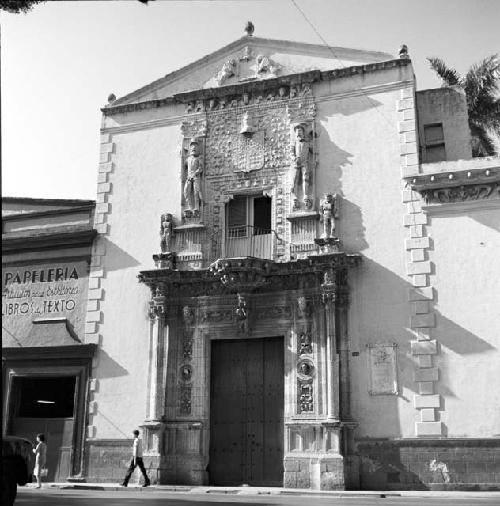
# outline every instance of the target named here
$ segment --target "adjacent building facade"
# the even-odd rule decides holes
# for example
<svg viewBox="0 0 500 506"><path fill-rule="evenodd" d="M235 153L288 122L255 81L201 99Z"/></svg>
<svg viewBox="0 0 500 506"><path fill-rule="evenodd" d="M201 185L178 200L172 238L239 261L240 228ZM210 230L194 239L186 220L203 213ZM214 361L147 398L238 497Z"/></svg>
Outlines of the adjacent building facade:
<svg viewBox="0 0 500 506"><path fill-rule="evenodd" d="M65 481L68 477L81 475L83 468L86 427L88 419L88 386L96 345L85 341L85 321L86 317L92 242L96 234L93 227L94 201L17 198L2 198L2 338L3 434L22 436L34 441L37 433L44 433L49 441L47 460L50 481Z"/></svg>
<svg viewBox="0 0 500 506"><path fill-rule="evenodd" d="M104 110L94 227L97 233L91 251L81 345L97 348L88 368L83 465L71 470L72 477L91 481L120 480L127 460L132 429L142 427L150 475L157 483L279 486L322 489L388 489L472 486L494 487L499 481L500 393L490 387L499 381L499 327L493 316L498 306L500 195L500 159L472 157L465 96L454 88L416 92L415 76L405 47L397 59L388 54L256 38L249 27L244 37L214 53L118 100L113 95Z"/></svg>

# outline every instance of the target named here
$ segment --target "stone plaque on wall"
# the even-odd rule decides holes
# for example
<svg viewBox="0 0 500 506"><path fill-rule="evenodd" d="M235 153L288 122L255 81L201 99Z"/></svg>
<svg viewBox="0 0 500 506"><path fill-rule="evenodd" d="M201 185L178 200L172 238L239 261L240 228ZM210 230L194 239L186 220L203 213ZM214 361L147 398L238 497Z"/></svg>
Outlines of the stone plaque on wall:
<svg viewBox="0 0 500 506"><path fill-rule="evenodd" d="M381 343L367 345L369 376L369 395L395 395L398 393L397 380L397 370L396 353L397 345L393 343L386 344Z"/></svg>

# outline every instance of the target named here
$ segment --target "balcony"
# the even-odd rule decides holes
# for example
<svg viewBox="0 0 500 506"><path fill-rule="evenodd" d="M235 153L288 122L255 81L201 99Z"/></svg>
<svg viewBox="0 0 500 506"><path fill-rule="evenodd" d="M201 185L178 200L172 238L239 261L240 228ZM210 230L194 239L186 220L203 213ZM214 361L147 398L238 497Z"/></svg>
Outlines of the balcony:
<svg viewBox="0 0 500 506"><path fill-rule="evenodd" d="M273 230L265 229L249 225L230 227L226 230L224 239L219 242L221 246L220 253L220 257L227 258L231 258L251 256L256 258L269 259L273 259L273 238L279 239L277 235Z"/></svg>

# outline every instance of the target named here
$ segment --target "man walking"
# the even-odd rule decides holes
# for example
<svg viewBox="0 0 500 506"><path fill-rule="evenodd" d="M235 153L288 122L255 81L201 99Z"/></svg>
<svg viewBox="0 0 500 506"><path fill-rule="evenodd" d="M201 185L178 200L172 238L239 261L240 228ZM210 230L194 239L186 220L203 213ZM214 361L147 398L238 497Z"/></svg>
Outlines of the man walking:
<svg viewBox="0 0 500 506"><path fill-rule="evenodd" d="M139 438L139 430L134 430L133 454L127 473L123 482L121 486L127 487L131 476L136 466L140 466L139 467L144 477L144 482L143 487L146 487L150 485L150 481L147 475L144 465L143 461L142 442Z"/></svg>

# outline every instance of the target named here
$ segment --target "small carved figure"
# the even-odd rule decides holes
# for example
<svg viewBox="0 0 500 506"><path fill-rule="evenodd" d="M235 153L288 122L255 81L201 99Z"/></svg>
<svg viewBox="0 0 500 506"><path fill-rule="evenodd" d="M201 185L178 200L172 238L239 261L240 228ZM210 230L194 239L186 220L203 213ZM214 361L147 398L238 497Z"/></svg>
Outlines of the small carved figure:
<svg viewBox="0 0 500 506"><path fill-rule="evenodd" d="M302 362L299 366L299 373L305 376L309 376L311 373L311 365L306 362Z"/></svg>
<svg viewBox="0 0 500 506"><path fill-rule="evenodd" d="M174 232L173 227L173 217L171 213L161 214L161 225L160 234L161 240L160 245L162 253L166 253L171 251L172 241Z"/></svg>
<svg viewBox="0 0 500 506"><path fill-rule="evenodd" d="M238 294L238 303L235 312L236 318L238 322L238 327L241 332L246 332L248 327L247 316L247 308L245 299L242 295Z"/></svg>
<svg viewBox="0 0 500 506"><path fill-rule="evenodd" d="M256 59L257 65L257 75L267 73L271 76L275 76L279 69L279 65L272 60L268 57L264 55L258 55Z"/></svg>
<svg viewBox="0 0 500 506"><path fill-rule="evenodd" d="M230 59L224 63L220 71L218 72L217 77L217 81L219 86L223 84L229 78L235 75L236 67L236 62L234 59Z"/></svg>
<svg viewBox="0 0 500 506"><path fill-rule="evenodd" d="M306 332L305 333L301 333L299 337L299 355L312 353L312 341L310 333Z"/></svg>
<svg viewBox="0 0 500 506"><path fill-rule="evenodd" d="M203 199L201 189L202 164L199 155L199 144L197 140L193 138L190 143L189 148L189 154L185 162L186 172L186 178L184 188L184 197L189 210L193 212L195 216L199 216L200 203Z"/></svg>
<svg viewBox="0 0 500 506"><path fill-rule="evenodd" d="M291 147L292 166L293 176L293 184L292 193L294 204L294 209L298 209L298 196L301 189L302 189L303 200L306 208L310 208L312 204L310 194L312 179L312 171L309 158L312 151L310 144L306 139L304 124L301 123L294 126L294 131L295 137L292 142Z"/></svg>
<svg viewBox="0 0 500 506"><path fill-rule="evenodd" d="M247 93L243 93L242 98L243 105L248 105L249 103L249 94Z"/></svg>
<svg viewBox="0 0 500 506"><path fill-rule="evenodd" d="M239 133L249 136L254 133L255 130L251 122L251 120L248 112L245 112L242 118L242 125Z"/></svg>
<svg viewBox="0 0 500 506"><path fill-rule="evenodd" d="M212 97L209 101L209 109L211 110L215 109L216 104L216 100L213 98Z"/></svg>
<svg viewBox="0 0 500 506"><path fill-rule="evenodd" d="M407 45L404 44L400 47L399 52L399 56L402 60L403 59L409 58L408 49Z"/></svg>
<svg viewBox="0 0 500 506"><path fill-rule="evenodd" d="M192 376L192 370L190 366L188 365L183 365L181 368L181 377L183 380L184 381L190 381Z"/></svg>
<svg viewBox="0 0 500 506"><path fill-rule="evenodd" d="M252 22L250 21L248 21L245 27L245 31L247 35L248 36L252 36L254 32L254 26Z"/></svg>
<svg viewBox="0 0 500 506"><path fill-rule="evenodd" d="M308 304L307 299L303 296L301 296L297 298L298 315L301 319L302 318L309 316L309 312L310 313Z"/></svg>
<svg viewBox="0 0 500 506"><path fill-rule="evenodd" d="M278 89L278 93L280 98L284 98L286 93L286 88L282 86Z"/></svg>
<svg viewBox="0 0 500 506"><path fill-rule="evenodd" d="M183 318L186 325L192 325L194 322L194 314L192 310L189 306L184 306L183 309Z"/></svg>
<svg viewBox="0 0 500 506"><path fill-rule="evenodd" d="M320 204L320 219L323 224L323 231L322 238L326 238L335 237L335 220L338 216L337 203L336 204L337 195L329 193L324 195L324 197Z"/></svg>

